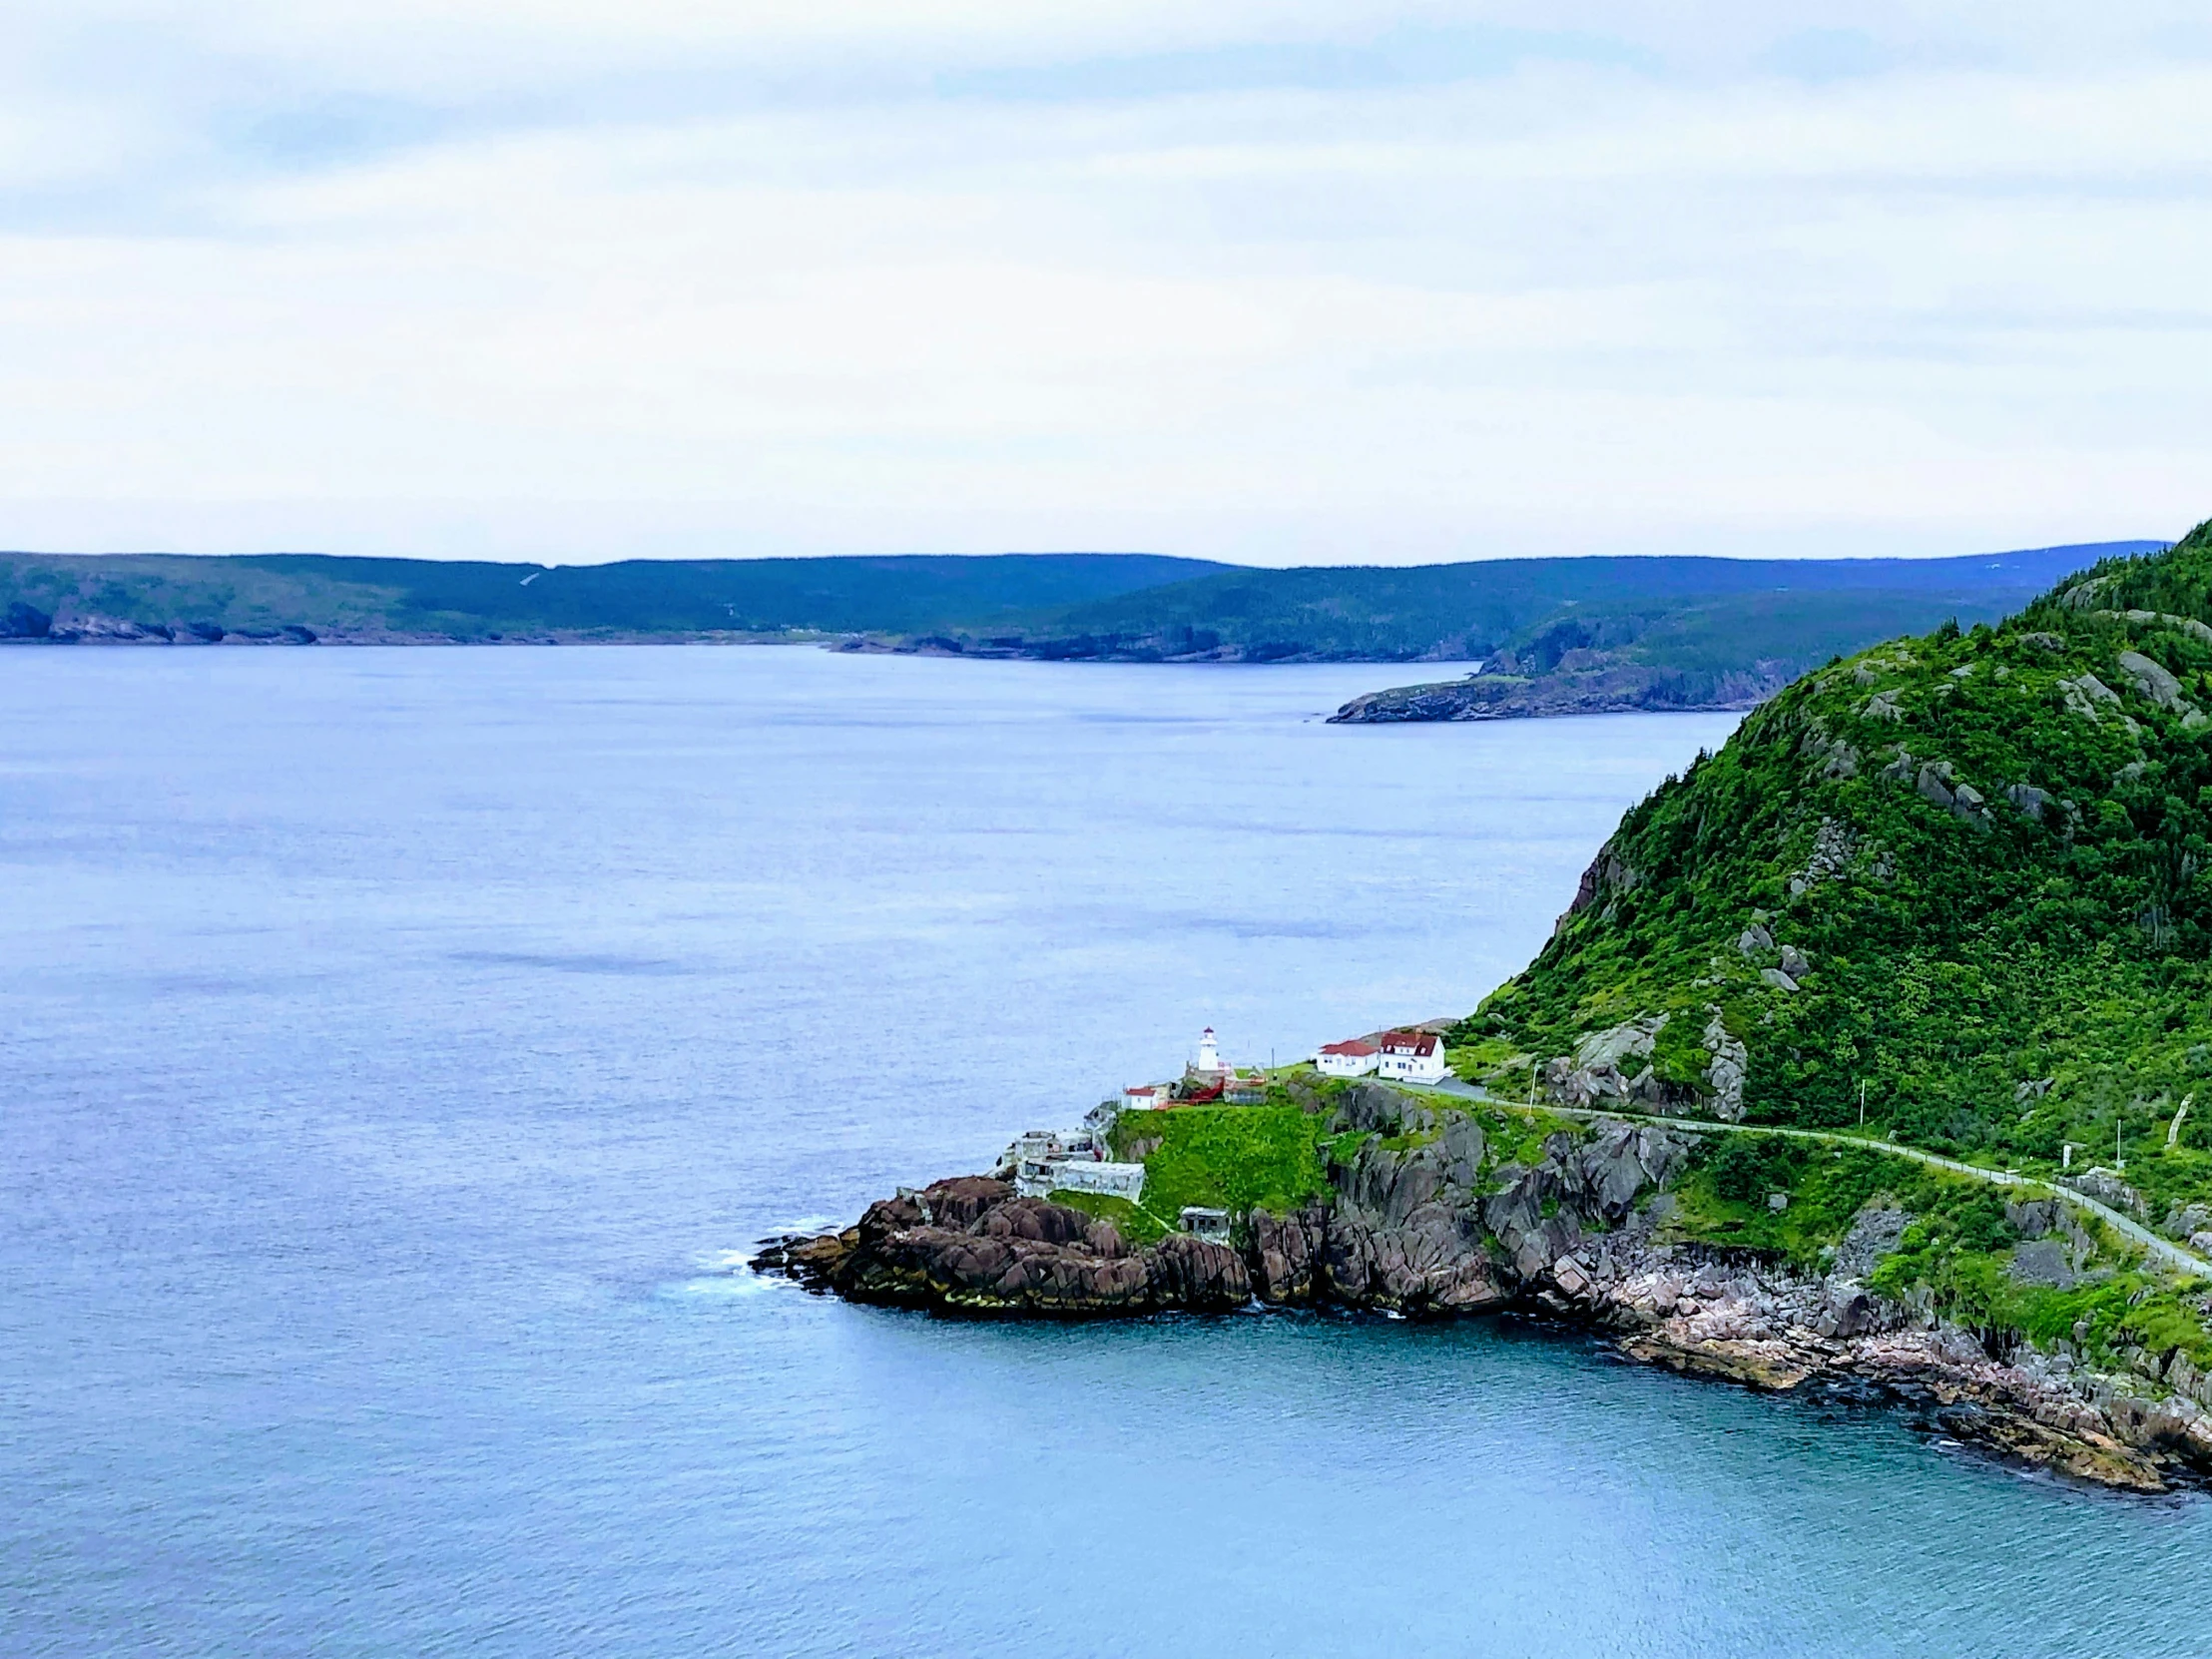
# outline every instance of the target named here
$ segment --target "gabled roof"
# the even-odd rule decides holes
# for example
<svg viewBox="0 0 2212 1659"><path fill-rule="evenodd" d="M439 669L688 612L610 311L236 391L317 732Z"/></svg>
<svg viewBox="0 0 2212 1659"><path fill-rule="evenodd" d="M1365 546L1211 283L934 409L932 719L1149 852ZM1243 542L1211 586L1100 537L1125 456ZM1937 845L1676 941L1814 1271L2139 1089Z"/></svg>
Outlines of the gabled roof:
<svg viewBox="0 0 2212 1659"><path fill-rule="evenodd" d="M1395 1030L1383 1034L1381 1044L1382 1051L1394 1055L1407 1055L1426 1057L1439 1051L1440 1039L1432 1033L1408 1030Z"/></svg>
<svg viewBox="0 0 2212 1659"><path fill-rule="evenodd" d="M1319 1052L1329 1055L1364 1058L1379 1053L1378 1045L1359 1039L1324 1045Z"/></svg>

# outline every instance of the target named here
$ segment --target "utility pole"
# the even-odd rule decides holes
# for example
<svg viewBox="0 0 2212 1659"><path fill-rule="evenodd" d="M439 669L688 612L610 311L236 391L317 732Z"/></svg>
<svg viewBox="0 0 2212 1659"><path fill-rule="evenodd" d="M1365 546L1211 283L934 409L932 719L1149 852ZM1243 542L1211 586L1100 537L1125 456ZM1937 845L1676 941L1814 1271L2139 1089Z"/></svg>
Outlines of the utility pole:
<svg viewBox="0 0 2212 1659"><path fill-rule="evenodd" d="M2121 1148L2121 1126L2125 1115L2116 1113L2115 1124L2115 1167L2117 1171L2124 1172L2125 1166Z"/></svg>
<svg viewBox="0 0 2212 1659"><path fill-rule="evenodd" d="M1865 1127L1866 1121L1866 1097L1867 1083L1863 1078L1860 1083L1859 1096L1859 1102L1860 1108L1859 1121L1861 1128Z"/></svg>

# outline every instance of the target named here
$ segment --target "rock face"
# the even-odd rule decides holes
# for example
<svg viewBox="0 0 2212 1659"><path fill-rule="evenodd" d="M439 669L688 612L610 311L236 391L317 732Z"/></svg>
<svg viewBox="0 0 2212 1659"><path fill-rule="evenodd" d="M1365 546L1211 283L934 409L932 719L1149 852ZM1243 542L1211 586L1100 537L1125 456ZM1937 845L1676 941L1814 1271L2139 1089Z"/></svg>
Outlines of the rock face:
<svg viewBox="0 0 2212 1659"><path fill-rule="evenodd" d="M959 1177L871 1204L857 1225L839 1234L771 1241L753 1266L849 1299L952 1316L1060 1319L1224 1312L1258 1303L1438 1318L1524 1307L1610 1330L1630 1359L1757 1387L1791 1389L1818 1376L1874 1384L1929 1404L1945 1430L2010 1457L2104 1484L2158 1491L2176 1467L2212 1473L2212 1382L2180 1353L2142 1357L2129 1376L2097 1376L2077 1368L2069 1346L1996 1352L1923 1308L1876 1297L1864 1284L1914 1219L1901 1210L1870 1206L1854 1220L1824 1276L1668 1238L1669 1187L1688 1162L1689 1141L1663 1128L1600 1119L1587 1134L1553 1133L1533 1161L1495 1160L1475 1119L1369 1082L1344 1092L1333 1128L1372 1133L1330 1172L1331 1194L1287 1214L1251 1211L1231 1247L1180 1233L1134 1248L1113 1224L982 1177ZM2078 1270L2079 1223L2056 1200L2023 1200L2006 1212L2023 1237L2012 1270L2025 1283L2066 1285ZM1420 1137L1421 1144L1391 1148L1383 1138Z"/></svg>
<svg viewBox="0 0 2212 1659"><path fill-rule="evenodd" d="M1229 1247L1177 1234L1141 1251L1128 1245L1113 1224L1046 1200L1017 1197L1009 1184L982 1177L961 1177L871 1205L855 1228L799 1264L791 1261L793 1245L782 1244L783 1260L762 1260L854 1301L984 1315L1069 1317L1142 1314L1168 1310L1229 1311L1251 1301L1251 1282L1242 1257Z"/></svg>
<svg viewBox="0 0 2212 1659"><path fill-rule="evenodd" d="M2097 1165L2077 1175L2061 1177L2061 1184L2138 1220L2146 1219L2146 1207L2140 1195L2113 1172Z"/></svg>

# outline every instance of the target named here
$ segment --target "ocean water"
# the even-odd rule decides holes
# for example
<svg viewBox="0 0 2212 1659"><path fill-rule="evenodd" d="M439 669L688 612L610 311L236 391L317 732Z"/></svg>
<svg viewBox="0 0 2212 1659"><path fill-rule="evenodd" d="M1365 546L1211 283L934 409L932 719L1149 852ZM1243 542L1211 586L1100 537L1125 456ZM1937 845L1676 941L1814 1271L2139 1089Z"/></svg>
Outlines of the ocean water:
<svg viewBox="0 0 2212 1659"><path fill-rule="evenodd" d="M850 1217L890 1186L983 1165L1016 1129L1069 1120L1113 1086L1169 1072L1210 1022L1235 1058L1283 1057L1392 1018L1462 1011L1528 956L1621 808L1730 729L1723 717L1646 717L1450 728L1331 729L1317 717L1390 670L989 666L775 650L15 651L0 655L0 1642L8 1655L2127 1655L2212 1653L2212 1504L2119 1499L2009 1472L1936 1441L1895 1409L1761 1396L1617 1365L1586 1339L1504 1322L1445 1327L1264 1315L1081 1328L991 1327L842 1307L746 1274L741 1259L763 1234Z"/></svg>

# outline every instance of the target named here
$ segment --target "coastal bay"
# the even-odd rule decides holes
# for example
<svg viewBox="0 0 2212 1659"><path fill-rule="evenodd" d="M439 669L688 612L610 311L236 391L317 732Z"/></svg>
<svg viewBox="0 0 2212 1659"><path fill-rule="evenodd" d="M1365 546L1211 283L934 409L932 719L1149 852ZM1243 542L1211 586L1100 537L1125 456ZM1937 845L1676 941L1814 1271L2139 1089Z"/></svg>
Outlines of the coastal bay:
<svg viewBox="0 0 2212 1659"><path fill-rule="evenodd" d="M994 1157L1011 1129L1056 1120L1172 1063L1202 1021L1246 1064L1399 1017L1461 1009L1528 960L1622 809L1732 728L1709 715L1357 730L1324 723L1373 668L1131 668L616 649L570 652L17 652L3 656L9 1119L1 1362L19 1414L0 1454L27 1516L6 1564L11 1634L23 1652L1004 1653L1462 1651L1549 1653L2187 1654L2212 1621L2212 1512L2195 1496L2122 1500L2017 1473L1941 1443L1940 1427L1840 1391L1776 1398L1627 1367L1573 1334L1511 1321L1452 1327L1314 1314L1075 1327L965 1325L809 1298L743 1270L758 1237L853 1217L871 1197Z"/></svg>

